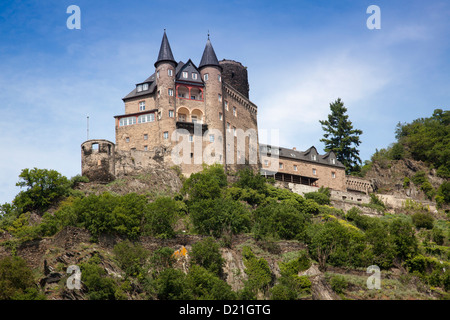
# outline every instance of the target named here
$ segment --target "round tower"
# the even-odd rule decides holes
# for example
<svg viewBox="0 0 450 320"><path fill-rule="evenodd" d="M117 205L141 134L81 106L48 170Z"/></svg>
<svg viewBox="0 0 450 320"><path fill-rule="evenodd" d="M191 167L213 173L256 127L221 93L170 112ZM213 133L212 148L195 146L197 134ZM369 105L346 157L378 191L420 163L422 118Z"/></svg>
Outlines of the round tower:
<svg viewBox="0 0 450 320"><path fill-rule="evenodd" d="M175 96L176 92L175 87L175 75L177 63L174 59L166 33L164 29L164 33L157 61L155 63L155 71L157 91L156 100L156 106L158 110L157 120L158 120L160 134L159 141L164 146L169 147L171 142L171 136L176 128L175 118L168 115L170 114L175 114Z"/></svg>
<svg viewBox="0 0 450 320"><path fill-rule="evenodd" d="M90 181L105 183L112 182L115 178L115 145L113 142L103 139L93 139L85 141L81 146L82 176L88 177Z"/></svg>
<svg viewBox="0 0 450 320"><path fill-rule="evenodd" d="M223 145L221 152L222 156L220 161L225 164L225 119L226 117L224 105L224 99L222 81L222 68L219 63L208 35L207 42L198 68L205 85L205 90L204 94L206 103L205 107L205 111L208 127L208 131L212 133L212 129L218 130L220 132ZM219 139L219 136L214 138Z"/></svg>
<svg viewBox="0 0 450 320"><path fill-rule="evenodd" d="M223 59L219 63L223 70L222 73L223 80L230 85L247 98L249 98L249 85L248 78L247 67L244 66L239 62L233 60L229 60Z"/></svg>

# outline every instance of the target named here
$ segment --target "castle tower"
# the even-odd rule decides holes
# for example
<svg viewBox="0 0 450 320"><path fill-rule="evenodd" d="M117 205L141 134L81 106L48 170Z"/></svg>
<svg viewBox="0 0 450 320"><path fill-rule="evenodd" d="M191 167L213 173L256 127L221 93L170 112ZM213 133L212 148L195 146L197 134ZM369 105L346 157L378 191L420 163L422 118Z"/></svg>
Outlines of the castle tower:
<svg viewBox="0 0 450 320"><path fill-rule="evenodd" d="M205 114L208 125L209 132L213 134L212 128L220 132L219 137L215 137L211 139L221 139L220 143L222 148L220 155L217 159L220 163L225 164L226 156L225 118L224 103L222 79L222 68L219 63L208 34L208 37L198 69L205 84L205 99L206 103L205 108ZM206 152L210 152L208 149Z"/></svg>
<svg viewBox="0 0 450 320"><path fill-rule="evenodd" d="M158 57L155 63L155 72L157 92L155 99L155 105L157 110L158 124L160 133L158 139L161 146L169 148L171 144L171 136L176 128L175 121L176 98L175 95L175 77L177 64L174 58L165 30L164 32Z"/></svg>
<svg viewBox="0 0 450 320"><path fill-rule="evenodd" d="M82 152L81 151L82 167L82 175L88 177L90 181L105 183L112 182L115 178L115 144L105 139L92 139L84 142L81 146Z"/></svg>

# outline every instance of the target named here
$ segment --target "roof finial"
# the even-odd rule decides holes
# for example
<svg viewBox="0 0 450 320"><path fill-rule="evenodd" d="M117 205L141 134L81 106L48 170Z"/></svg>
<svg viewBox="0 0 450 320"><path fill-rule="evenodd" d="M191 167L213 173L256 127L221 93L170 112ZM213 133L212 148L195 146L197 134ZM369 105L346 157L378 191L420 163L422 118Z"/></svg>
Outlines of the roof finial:
<svg viewBox="0 0 450 320"><path fill-rule="evenodd" d="M208 29L208 40L210 40L210 33Z"/></svg>

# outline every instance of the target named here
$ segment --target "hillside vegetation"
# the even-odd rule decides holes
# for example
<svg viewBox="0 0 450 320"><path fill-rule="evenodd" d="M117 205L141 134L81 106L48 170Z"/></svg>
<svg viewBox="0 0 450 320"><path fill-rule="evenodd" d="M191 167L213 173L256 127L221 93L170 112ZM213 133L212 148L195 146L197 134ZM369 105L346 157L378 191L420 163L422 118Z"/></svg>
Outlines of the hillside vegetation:
<svg viewBox="0 0 450 320"><path fill-rule="evenodd" d="M243 170L228 178L221 165L212 165L184 180L180 192L135 192L120 194L110 191L92 192L92 185L83 177L67 178L52 170L24 169L17 184L24 188L11 203L2 205L0 211L0 285L1 299L161 299L313 299L321 297L318 287L329 288L336 299L440 299L449 297L450 279L449 220L444 210L434 215L412 201L403 215L384 214L380 219L363 215L357 207L345 212L329 206L329 192L325 189L303 196L276 187L262 177L249 170ZM371 290L365 284L366 268L372 265L380 266L382 274L381 290ZM67 267L76 263L81 269L82 290L67 290ZM37 256L35 248L43 248Z"/></svg>

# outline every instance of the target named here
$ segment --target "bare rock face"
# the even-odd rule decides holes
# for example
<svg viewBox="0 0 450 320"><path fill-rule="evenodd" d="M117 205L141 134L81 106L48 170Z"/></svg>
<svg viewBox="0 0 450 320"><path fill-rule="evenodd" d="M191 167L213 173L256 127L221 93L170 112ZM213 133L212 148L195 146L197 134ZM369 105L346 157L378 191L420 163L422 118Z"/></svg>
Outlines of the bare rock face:
<svg viewBox="0 0 450 320"><path fill-rule="evenodd" d="M331 288L331 287L325 279L324 275L319 269L317 265L313 264L309 269L298 274L300 276L308 276L311 282L311 288L312 296L313 300L340 300L340 298Z"/></svg>

